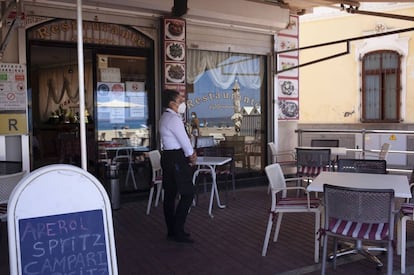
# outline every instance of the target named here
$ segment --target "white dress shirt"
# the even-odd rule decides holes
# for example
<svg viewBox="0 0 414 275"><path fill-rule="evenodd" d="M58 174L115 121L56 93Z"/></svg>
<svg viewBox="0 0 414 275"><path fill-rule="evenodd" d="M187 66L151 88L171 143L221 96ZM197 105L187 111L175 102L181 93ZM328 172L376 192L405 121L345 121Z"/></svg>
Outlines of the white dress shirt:
<svg viewBox="0 0 414 275"><path fill-rule="evenodd" d="M189 138L185 129L184 124L180 115L168 107L162 115L160 120L159 129L163 150L169 150L182 149L186 157L188 157L192 155L194 151Z"/></svg>

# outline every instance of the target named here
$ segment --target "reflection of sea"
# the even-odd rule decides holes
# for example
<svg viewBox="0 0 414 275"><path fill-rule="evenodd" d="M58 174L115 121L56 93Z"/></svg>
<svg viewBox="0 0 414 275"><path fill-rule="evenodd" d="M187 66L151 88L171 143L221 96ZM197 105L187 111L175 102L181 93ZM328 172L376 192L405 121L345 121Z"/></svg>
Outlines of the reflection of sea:
<svg viewBox="0 0 414 275"><path fill-rule="evenodd" d="M125 121L125 123L112 123L108 121L106 121L98 120L97 124L98 130L109 130L124 129L126 128L131 129L135 129L146 128L146 120L135 120Z"/></svg>
<svg viewBox="0 0 414 275"><path fill-rule="evenodd" d="M230 117L226 118L225 117L219 118L205 118L199 117L200 125L202 127L208 126L209 127L230 127L234 126L234 124ZM207 125L204 124L207 123Z"/></svg>

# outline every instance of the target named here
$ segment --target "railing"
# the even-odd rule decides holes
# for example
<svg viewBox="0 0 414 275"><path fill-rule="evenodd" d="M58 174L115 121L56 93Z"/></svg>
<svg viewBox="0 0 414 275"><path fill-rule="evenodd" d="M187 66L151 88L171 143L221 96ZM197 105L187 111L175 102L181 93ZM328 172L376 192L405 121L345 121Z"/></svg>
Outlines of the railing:
<svg viewBox="0 0 414 275"><path fill-rule="evenodd" d="M361 154L361 158L365 158L366 153L369 152L379 153L381 150L373 149L366 149L366 140L369 135L375 134L404 135L408 138L408 136L413 136L414 141L414 131L402 130L371 130L363 129L359 130L349 129L298 129L294 131L298 134L298 146L303 146L304 134L323 134L334 135L340 139L341 134L361 134L361 148L356 147L352 148L347 147L347 151ZM407 157L407 166L400 169L394 168L387 169L390 171L395 172L407 173L411 173L414 163L410 163L410 159ZM414 155L414 150L392 150L392 147L390 151L389 149L389 154L403 154L407 156L410 156ZM411 147L408 141L407 143L407 148ZM413 143L412 145L413 149L414 147Z"/></svg>

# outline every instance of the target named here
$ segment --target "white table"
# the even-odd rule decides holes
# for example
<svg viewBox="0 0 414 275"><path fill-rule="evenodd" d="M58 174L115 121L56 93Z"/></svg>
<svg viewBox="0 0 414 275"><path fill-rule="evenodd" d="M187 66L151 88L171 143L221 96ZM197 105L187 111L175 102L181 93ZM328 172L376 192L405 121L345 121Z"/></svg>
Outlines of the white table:
<svg viewBox="0 0 414 275"><path fill-rule="evenodd" d="M128 167L126 179L126 184L127 184L129 180L129 176L131 176L132 182L134 186L135 190L137 190L138 189L134 173L133 165L134 161L133 156L133 152L144 152L148 150L148 148L143 146L116 146L114 147L106 147L104 148L108 151L116 151L114 159L113 157L113 161L120 159L125 159L125 157L128 161ZM126 154L121 154L121 152L126 152Z"/></svg>
<svg viewBox="0 0 414 275"><path fill-rule="evenodd" d="M321 172L307 187L307 191L318 192L323 192L323 185L328 184L338 186L354 188L383 189L393 189L396 198L410 198L412 197L407 176L402 175L382 174L353 173L342 172Z"/></svg>
<svg viewBox="0 0 414 275"><path fill-rule="evenodd" d="M307 188L308 191L317 192L323 192L323 185L327 184L344 187L355 188L380 189L393 189L395 198L410 198L412 197L407 176L400 175L380 174L357 173L339 172L321 172L312 182ZM349 248L344 248L337 252L337 256L347 255L355 251L354 245ZM362 245L359 240L356 245L357 249L361 249ZM329 258L332 259L334 255L330 255ZM371 250L378 250L376 249L371 247ZM378 249L382 250L382 248Z"/></svg>
<svg viewBox="0 0 414 275"><path fill-rule="evenodd" d="M226 164L233 159L229 157L219 157L205 156L203 157L197 157L196 164L198 167L193 176L193 184L196 184L196 179L200 172L207 172L211 173L212 179L212 184L210 197L209 208L209 215L213 218L212 210L214 195L216 195L217 206L220 208L225 208L226 206L221 204L218 191L216 179L216 167L222 165Z"/></svg>

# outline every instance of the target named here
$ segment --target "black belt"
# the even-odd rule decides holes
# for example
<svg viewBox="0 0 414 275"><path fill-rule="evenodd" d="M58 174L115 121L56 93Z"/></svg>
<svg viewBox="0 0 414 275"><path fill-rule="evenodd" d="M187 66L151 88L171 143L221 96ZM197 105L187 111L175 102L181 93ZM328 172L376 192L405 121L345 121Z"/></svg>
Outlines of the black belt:
<svg viewBox="0 0 414 275"><path fill-rule="evenodd" d="M180 149L176 149L166 150L162 150L165 152L178 152L183 151L181 148Z"/></svg>

